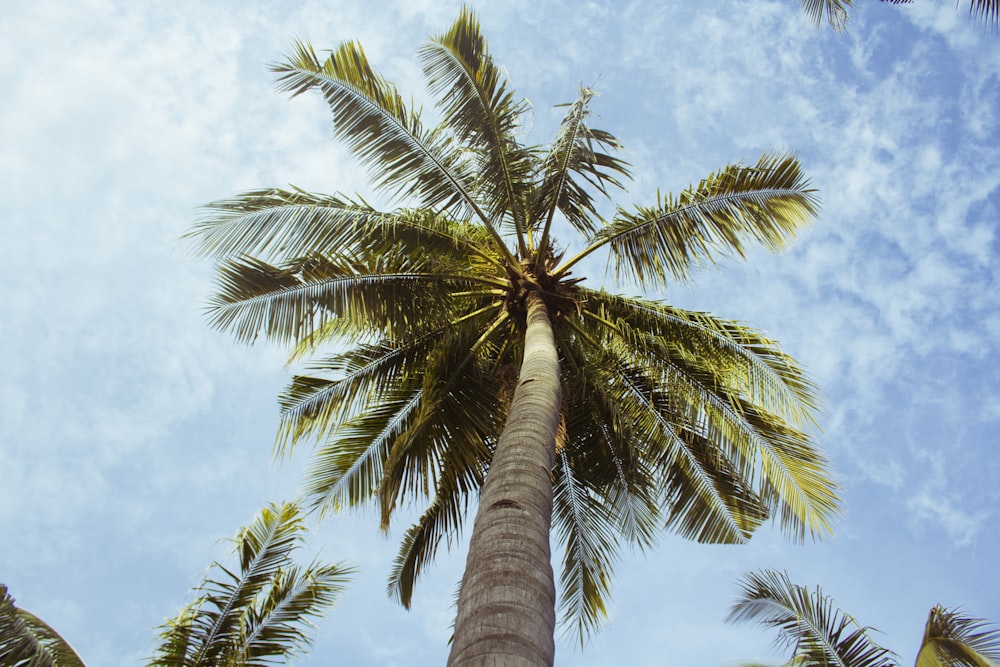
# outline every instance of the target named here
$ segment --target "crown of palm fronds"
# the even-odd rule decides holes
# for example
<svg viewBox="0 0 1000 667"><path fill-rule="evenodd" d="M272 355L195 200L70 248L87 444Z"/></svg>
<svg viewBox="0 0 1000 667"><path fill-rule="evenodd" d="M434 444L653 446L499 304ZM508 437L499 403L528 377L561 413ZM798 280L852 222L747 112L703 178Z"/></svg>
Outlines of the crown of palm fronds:
<svg viewBox="0 0 1000 667"><path fill-rule="evenodd" d="M767 337L740 323L587 287L570 271L597 252L607 253L621 279L655 289L755 243L779 251L816 213L817 201L793 154L767 153L752 165L729 164L683 191L602 219L597 203L629 177L613 134L590 126L591 90L581 89L548 149L521 144L522 116L530 105L514 96L501 68L493 62L474 15L464 9L453 26L419 52L430 90L439 97L440 125L429 130L392 85L374 71L358 43L345 42L323 59L303 41L275 68L281 89L296 94L315 89L330 105L335 133L370 170L375 187L402 198L404 206L381 212L355 196L310 194L294 188L257 190L211 204L191 232L201 252L220 260L218 289L209 306L212 323L248 343L262 335L292 346L293 356L312 359L280 397L279 453L308 438L318 443L304 488L308 505L325 512L375 502L387 529L397 507L418 498L427 510L405 534L389 583L390 594L409 605L413 583L441 544L455 539L484 478L505 419L523 349L526 293L537 292L545 300L561 357L563 413L554 476L554 530L564 546L561 604L568 627L583 636L602 620L613 565L622 546L648 547L663 527L705 542L741 542L771 516L795 539L826 532L839 504L825 458L808 435L817 405L816 390L796 362ZM566 259L556 242L557 231L579 235L578 253ZM335 354L315 355L323 344L335 344Z"/></svg>
<svg viewBox="0 0 1000 667"><path fill-rule="evenodd" d="M214 563L213 571L195 591L198 598L162 626L161 643L149 667L249 667L273 665L292 655L309 643L309 619L320 615L335 602L352 570L343 566L313 563L305 567L294 564L291 553L301 545L304 528L297 506L293 504L269 505L232 540L239 562L239 571L235 572L220 563Z"/></svg>

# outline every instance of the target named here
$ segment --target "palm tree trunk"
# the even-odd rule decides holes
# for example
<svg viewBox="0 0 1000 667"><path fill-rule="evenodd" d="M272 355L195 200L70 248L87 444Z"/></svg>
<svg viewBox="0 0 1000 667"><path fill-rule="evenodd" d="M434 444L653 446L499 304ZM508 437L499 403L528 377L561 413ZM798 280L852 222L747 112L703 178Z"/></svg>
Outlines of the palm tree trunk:
<svg viewBox="0 0 1000 667"><path fill-rule="evenodd" d="M481 494L462 583L449 666L471 666L550 667L554 660L555 593L549 543L553 492L551 475L561 404L558 358L552 329L545 303L534 291L526 297L527 311L524 358L505 428L499 440Z"/></svg>

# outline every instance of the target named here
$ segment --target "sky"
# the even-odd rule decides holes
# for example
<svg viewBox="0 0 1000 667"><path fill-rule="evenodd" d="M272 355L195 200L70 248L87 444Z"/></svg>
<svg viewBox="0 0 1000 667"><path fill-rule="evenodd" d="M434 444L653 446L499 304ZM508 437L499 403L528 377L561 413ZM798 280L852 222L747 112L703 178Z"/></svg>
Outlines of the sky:
<svg viewBox="0 0 1000 667"><path fill-rule="evenodd" d="M912 665L929 608L939 603L1000 623L1000 455L1000 306L997 227L1000 202L1000 38L948 2L919 1L906 7L860 0L846 34L812 27L794 0L471 2L516 92L532 102L525 141L546 143L581 84L597 90L591 123L618 136L636 179L615 200L624 207L654 202L657 190L676 193L727 163L751 163L768 150L795 151L823 203L820 217L780 256L756 250L652 296L754 325L780 341L821 387L824 405L817 440L832 460L846 509L829 538L796 546L768 524L745 546L705 546L665 534L648 554L626 553L616 567L609 621L582 649L569 638L558 640L556 666L735 665L751 659L778 663L786 657L757 626L724 624L742 573L765 567L786 571L795 583L820 586L860 621L879 630L876 639ZM371 194L365 172L333 138L327 110L318 95L290 99L277 92L269 67L300 37L323 49L356 38L380 72L429 110L416 49L452 24L460 5L451 1L7 0L0 8L0 578L20 605L51 623L93 667L140 665L155 650L155 627L179 611L211 562L229 558L225 540L267 503L296 498L308 448L282 463L270 457L279 416L276 396L290 377L284 349L264 343L247 348L208 326L204 313L214 269L181 240L203 204L250 189L291 184L315 191ZM386 597L385 582L407 519L383 536L374 513L351 513L311 524L306 558L350 562L361 569L339 604L318 624L316 643L298 665L431 665L444 663L466 545L459 539L418 584L410 612ZM597 262L586 266L590 284L629 293Z"/></svg>

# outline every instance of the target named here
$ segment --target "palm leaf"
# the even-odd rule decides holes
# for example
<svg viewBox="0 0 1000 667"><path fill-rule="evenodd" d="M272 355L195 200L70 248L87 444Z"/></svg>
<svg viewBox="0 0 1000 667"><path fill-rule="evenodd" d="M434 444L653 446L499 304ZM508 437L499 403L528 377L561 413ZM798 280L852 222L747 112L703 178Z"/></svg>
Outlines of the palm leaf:
<svg viewBox="0 0 1000 667"><path fill-rule="evenodd" d="M520 126L520 118L527 109L526 102L515 100L500 69L489 56L486 41L482 35L478 21L468 8L463 7L456 21L446 33L425 45L421 50L424 72L428 80L430 91L439 97L438 105L444 113L443 124L453 131L457 141L473 149L479 176L477 191L486 203L491 225L508 215L521 244L522 253L526 254L523 238L525 219L524 202L531 183L533 161L531 152L518 144L515 135Z"/></svg>
<svg viewBox="0 0 1000 667"><path fill-rule="evenodd" d="M916 662L916 667L993 667L1000 663L1000 629L995 627L991 628L985 620L965 616L960 611L946 609L938 605L930 611Z"/></svg>
<svg viewBox="0 0 1000 667"><path fill-rule="evenodd" d="M607 246L611 250L618 278L631 278L644 287L665 286L668 275L677 280L686 280L694 269L706 263L715 262L718 255L734 254L743 258L746 240L752 240L775 252L783 249L787 241L816 214L817 207L813 191L801 173L798 161L792 155L766 154L754 166L730 165L676 196L660 196L657 205L652 207L637 207L635 214L620 210L616 218L596 233L588 247L556 271L561 272L601 247Z"/></svg>
<svg viewBox="0 0 1000 667"><path fill-rule="evenodd" d="M32 613L15 605L15 601L4 584L0 584L0 665L7 667L85 667L85 664L69 643L50 626Z"/></svg>
<svg viewBox="0 0 1000 667"><path fill-rule="evenodd" d="M777 645L784 647L793 647L793 664L826 665L844 667L895 667L895 654L875 643L870 636L871 628L861 626L851 617L835 607L834 602L817 588L814 592L792 583L786 574L768 570L764 570L743 575L741 596L726 618L727 622L756 621L765 626L778 630Z"/></svg>
<svg viewBox="0 0 1000 667"><path fill-rule="evenodd" d="M422 206L432 209L457 207L475 213L487 224L491 221L480 209L473 196L473 183L468 167L460 152L437 133L424 131L418 115L409 109L395 88L372 69L359 44L345 42L322 63L310 44L297 41L287 59L271 68L279 75L279 88L295 96L316 87L321 91L332 111L336 136L370 168L376 183L385 190L417 197Z"/></svg>

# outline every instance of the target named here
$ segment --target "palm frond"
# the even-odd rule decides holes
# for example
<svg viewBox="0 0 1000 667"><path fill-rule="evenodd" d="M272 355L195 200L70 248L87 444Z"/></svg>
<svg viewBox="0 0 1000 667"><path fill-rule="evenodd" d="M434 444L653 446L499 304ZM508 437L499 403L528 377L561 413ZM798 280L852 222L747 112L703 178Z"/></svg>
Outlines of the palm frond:
<svg viewBox="0 0 1000 667"><path fill-rule="evenodd" d="M774 515L787 535L797 539L826 532L839 507L826 460L803 431L794 427L787 414L810 415L808 384L799 385L803 379L791 371L792 385L783 389L773 411L761 407L768 402L753 399L770 394L748 384L747 361L769 348L750 332L706 316L693 320L702 326L682 326L684 311L665 312L675 317L654 317L640 302L628 305L588 292L593 298L584 312L585 320L593 323L599 349L620 356L618 382L624 393L649 407L635 420L645 431L645 439L669 444L668 454L657 454L658 465L662 466L673 494L685 488L685 493L676 497L672 525L688 537L706 541L743 541L765 516ZM774 358L757 362L756 375L775 383ZM725 345L718 345L721 334L741 332ZM743 339L753 342L737 354ZM705 446L713 454L697 453ZM725 463L707 465L716 459Z"/></svg>
<svg viewBox="0 0 1000 667"><path fill-rule="evenodd" d="M0 584L0 665L7 667L85 667L84 662L67 641L49 625L30 612L16 606L15 601L4 584Z"/></svg>
<svg viewBox="0 0 1000 667"><path fill-rule="evenodd" d="M726 617L727 622L756 621L763 625L778 630L777 645L784 647L793 647L793 664L825 665L843 667L896 667L895 654L874 642L871 637L871 628L860 626L855 619L836 608L833 600L817 589L812 593L806 588L792 583L786 574L767 569L743 575L741 596Z"/></svg>
<svg viewBox="0 0 1000 667"><path fill-rule="evenodd" d="M994 667L1000 663L1000 628L992 626L985 620L966 616L958 610L950 610L938 605L930 610L915 667Z"/></svg>
<svg viewBox="0 0 1000 667"><path fill-rule="evenodd" d="M231 331L240 342L252 342L261 334L270 339L293 344L305 340L331 320L337 319L343 323L343 331L356 339L379 334L405 338L419 335L424 331L438 328L450 319L450 293L492 284L472 276L424 269L419 258L410 258L398 253L384 253L363 264L334 256L312 256L277 267L251 257L227 261L220 267L216 293L209 302L208 309L211 325L219 329Z"/></svg>
<svg viewBox="0 0 1000 667"><path fill-rule="evenodd" d="M459 535L468 503L468 499L478 491L482 484L491 453L485 442L472 440L462 447L449 447L445 452L437 478L433 500L415 524L408 529L402 541L387 582L387 593L406 608L410 607L414 586L423 569L435 556L441 540L446 539L449 545Z"/></svg>
<svg viewBox="0 0 1000 667"><path fill-rule="evenodd" d="M612 253L617 277L633 280L645 287L664 287L669 277L681 281L688 279L693 270L724 255L744 256L746 240L754 241L775 252L782 250L788 240L815 216L817 208L814 192L802 174L797 160L792 155L764 154L754 166L728 165L677 196L661 195L655 207L636 207L635 214L620 210L616 218L596 233L589 246L556 271L563 271L601 247L607 246Z"/></svg>
<svg viewBox="0 0 1000 667"><path fill-rule="evenodd" d="M508 216L521 244L522 255L527 253L523 237L525 221L524 201L531 183L534 162L531 151L519 145L515 135L520 126L520 118L527 109L526 102L515 100L501 69L494 64L476 18L468 8L463 7L451 28L441 36L432 40L421 49L421 56L430 91L438 96L443 115L443 124L453 131L458 142L472 149L479 177L477 192L486 204L486 211L493 222Z"/></svg>
<svg viewBox="0 0 1000 667"><path fill-rule="evenodd" d="M837 31L845 30L848 19L848 10L854 6L852 0L802 0L803 9L809 18L817 27L821 26L825 15L831 28Z"/></svg>
<svg viewBox="0 0 1000 667"><path fill-rule="evenodd" d="M579 474L571 468L567 454L564 450L558 457L554 471L553 527L557 536L564 545L559 608L564 632L572 633L582 645L588 636L600 626L607 616L606 602L610 597L610 569L618 557L619 545L615 530L615 517L586 484Z"/></svg>
<svg viewBox="0 0 1000 667"><path fill-rule="evenodd" d="M492 222L475 201L473 182L469 167L461 152L438 133L425 131L417 114L409 109L395 88L372 69L360 45L352 42L345 42L322 63L311 45L300 41L296 43L285 61L273 66L272 70L279 74L279 89L295 96L317 87L331 108L336 136L368 166L377 185L395 194L405 193L418 198L422 206L432 209L451 208L476 214L487 226Z"/></svg>
<svg viewBox="0 0 1000 667"><path fill-rule="evenodd" d="M626 163L608 153L606 149L620 150L621 146L617 139L607 132L590 128L587 122L589 115L589 102L595 94L591 89L582 88L578 99L571 105L547 156L541 166L541 180L533 196L532 212L544 218L536 223L544 226L539 246L545 252L555 211L559 210L579 233L589 237L595 230L595 219L599 217L588 186L607 196L607 186L623 187L615 176L630 177Z"/></svg>

